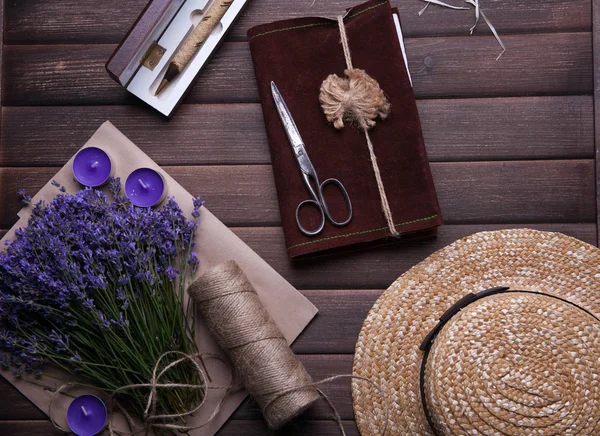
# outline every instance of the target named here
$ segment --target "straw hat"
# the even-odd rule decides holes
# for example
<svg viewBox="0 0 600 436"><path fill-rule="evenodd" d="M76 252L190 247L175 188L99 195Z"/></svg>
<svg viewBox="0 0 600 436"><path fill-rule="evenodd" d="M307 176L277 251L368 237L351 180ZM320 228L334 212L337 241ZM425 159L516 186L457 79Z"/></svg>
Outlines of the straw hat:
<svg viewBox="0 0 600 436"><path fill-rule="evenodd" d="M458 241L434 254L404 274L379 298L365 320L356 347L354 375L373 380L383 390L388 412L388 435L600 435L600 249L562 234L523 229L480 233ZM363 436L381 434L386 408L378 389L356 380L353 384L353 397L357 424ZM497 286L511 287L484 292Z"/></svg>

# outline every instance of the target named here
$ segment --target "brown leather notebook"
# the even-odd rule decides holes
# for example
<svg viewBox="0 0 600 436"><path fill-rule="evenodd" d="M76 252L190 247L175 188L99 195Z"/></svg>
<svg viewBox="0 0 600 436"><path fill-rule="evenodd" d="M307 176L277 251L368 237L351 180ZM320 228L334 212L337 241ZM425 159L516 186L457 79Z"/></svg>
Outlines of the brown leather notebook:
<svg viewBox="0 0 600 436"><path fill-rule="evenodd" d="M260 25L249 30L250 45L269 143L284 233L289 257L293 258L358 245L385 242L392 238L381 204L381 200L364 133L357 126L348 125L337 131L326 119L319 102L320 83L330 74L344 75L346 67L337 20L307 17ZM344 20L354 67L362 69L379 82L392 107L387 120L379 120L370 133L395 228L402 238L434 234L443 222L426 152L413 91L402 53L392 9L388 1L372 0L348 10ZM271 81L275 82L295 121L309 156L320 179L336 178L345 186L352 203L354 217L346 226L338 227L326 221L323 231L315 236L305 236L296 224L296 208L299 203L310 198L292 149L276 109L271 91ZM324 193L333 217L341 222L347 214L343 196L333 186L325 189ZM309 207L301 209L305 228L316 227L321 219L317 212Z"/></svg>

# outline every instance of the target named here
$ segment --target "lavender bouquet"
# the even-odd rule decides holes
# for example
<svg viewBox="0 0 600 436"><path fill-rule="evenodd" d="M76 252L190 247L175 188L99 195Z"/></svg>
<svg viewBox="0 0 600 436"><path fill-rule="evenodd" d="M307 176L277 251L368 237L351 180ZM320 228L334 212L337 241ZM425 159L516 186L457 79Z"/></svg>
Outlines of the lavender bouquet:
<svg viewBox="0 0 600 436"><path fill-rule="evenodd" d="M160 356L173 350L190 356L197 353L194 337L193 310L184 306L184 284L186 276L196 268L198 260L194 247L194 236L203 201L194 200L193 220L187 220L172 197L161 209L134 207L121 193L119 179L110 181L111 199L100 191L88 188L73 195L64 194L65 189L57 184L61 191L50 204L39 203L34 206L28 225L17 231L14 239L0 255L0 363L5 369L10 368L17 378L27 373L40 374L47 362L85 378L89 387L110 393L124 386L147 383ZM181 413L203 399L203 390L170 389L160 400L158 413ZM182 363L170 369L163 382L198 385L199 374ZM120 393L129 411L141 417L146 405L147 389L131 389ZM165 358L163 366L170 364Z"/></svg>

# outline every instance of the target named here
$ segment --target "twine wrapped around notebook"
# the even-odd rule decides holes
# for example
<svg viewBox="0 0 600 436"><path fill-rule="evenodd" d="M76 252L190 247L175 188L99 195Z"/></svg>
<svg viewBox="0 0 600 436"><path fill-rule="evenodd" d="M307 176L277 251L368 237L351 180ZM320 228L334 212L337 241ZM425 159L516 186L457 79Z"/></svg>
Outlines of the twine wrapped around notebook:
<svg viewBox="0 0 600 436"><path fill-rule="evenodd" d="M341 42L346 62L345 78L332 74L325 79L321 86L319 98L323 110L328 121L333 123L336 129L344 128L344 120L357 123L364 132L381 200L381 206L392 236L400 236L395 226L371 139L368 130L376 125L376 118L385 119L389 114L391 106L377 81L370 76L363 70L354 68L352 62L348 39L342 15L337 18L341 38Z"/></svg>

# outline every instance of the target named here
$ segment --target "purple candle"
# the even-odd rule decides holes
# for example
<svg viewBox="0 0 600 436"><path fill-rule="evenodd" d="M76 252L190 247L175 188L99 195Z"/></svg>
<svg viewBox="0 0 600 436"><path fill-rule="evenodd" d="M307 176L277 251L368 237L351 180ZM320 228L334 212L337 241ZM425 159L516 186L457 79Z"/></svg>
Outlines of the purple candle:
<svg viewBox="0 0 600 436"><path fill-rule="evenodd" d="M160 173L150 168L141 168L132 172L128 177L125 184L125 191L127 196L134 205L142 207L151 207L157 205L165 198L166 194L165 183L164 179Z"/></svg>
<svg viewBox="0 0 600 436"><path fill-rule="evenodd" d="M112 164L110 158L106 152L99 148L95 147L87 147L78 152L73 161L73 171L75 179L84 186L97 187L106 183L112 172Z"/></svg>
<svg viewBox="0 0 600 436"><path fill-rule="evenodd" d="M101 399L93 395L83 395L74 399L69 406L67 413L67 419L69 426L74 433L79 436L92 436L97 434L104 428L107 417L107 411L105 405Z"/></svg>

